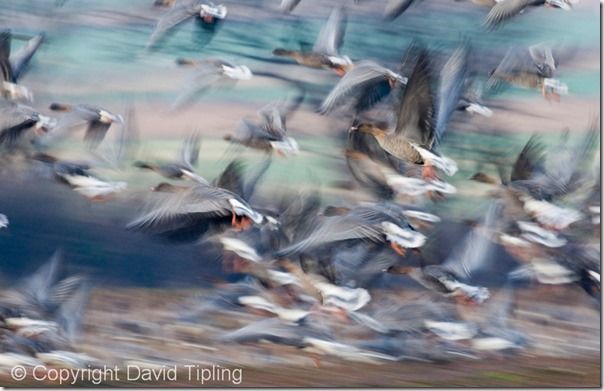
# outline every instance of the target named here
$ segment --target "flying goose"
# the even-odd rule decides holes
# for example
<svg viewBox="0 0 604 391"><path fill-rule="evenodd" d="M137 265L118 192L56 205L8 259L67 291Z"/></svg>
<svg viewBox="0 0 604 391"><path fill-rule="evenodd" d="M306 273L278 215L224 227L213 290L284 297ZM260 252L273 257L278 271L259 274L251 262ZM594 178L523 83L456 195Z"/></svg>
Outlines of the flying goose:
<svg viewBox="0 0 604 391"><path fill-rule="evenodd" d="M324 67L332 69L340 76L344 75L352 66L352 62L349 57L339 55L339 50L343 42L346 20L344 12L341 7L336 7L331 13L328 20L321 30L311 51L298 51L279 48L273 51L273 55L292 57L298 64L314 68L322 68Z"/></svg>

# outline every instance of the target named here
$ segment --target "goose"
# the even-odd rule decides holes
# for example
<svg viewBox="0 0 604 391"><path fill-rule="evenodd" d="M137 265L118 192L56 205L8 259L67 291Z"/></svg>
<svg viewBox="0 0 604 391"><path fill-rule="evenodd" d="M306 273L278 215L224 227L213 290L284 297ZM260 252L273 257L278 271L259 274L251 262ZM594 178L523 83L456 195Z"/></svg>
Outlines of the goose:
<svg viewBox="0 0 604 391"><path fill-rule="evenodd" d="M350 210L343 215L329 216L317 219L313 230L304 238L298 242L275 252L274 257L282 257L316 249L322 246L330 246L337 242L353 240L365 240L380 243L388 243L397 254L404 256L407 248L419 248L425 243L426 237L422 233L415 230L407 221L403 215L401 209L393 204L360 206Z"/></svg>
<svg viewBox="0 0 604 391"><path fill-rule="evenodd" d="M210 2L208 3L198 0L194 0L185 4L177 5L172 8L164 15L160 18L155 27L146 46L147 50L151 49L165 34L178 25L193 17L197 17L205 24L212 25L225 19L228 11L227 7L222 4L216 5Z"/></svg>
<svg viewBox="0 0 604 391"><path fill-rule="evenodd" d="M11 149L18 145L24 139L26 135L31 134L37 140L43 137L56 126L57 121L50 117L40 114L38 110L24 104L2 99L0 99L0 146L4 146Z"/></svg>
<svg viewBox="0 0 604 391"><path fill-rule="evenodd" d="M95 201L104 201L127 188L127 183L123 181L119 181L113 182L104 180L89 171L93 168L86 163L61 160L51 155L44 153L39 153L33 156L34 160L46 164L51 171L53 175L58 181L67 185L75 191L90 200Z"/></svg>
<svg viewBox="0 0 604 391"><path fill-rule="evenodd" d="M300 104L289 105L278 103L270 103L259 110L257 114L261 119L261 123L257 124L245 119L241 121L234 134L228 134L224 136L224 140L244 146L269 152L273 151L280 155L286 156L292 154L296 155L299 151L299 147L297 142L294 138L287 135L286 122L286 118L287 114L294 110Z"/></svg>
<svg viewBox="0 0 604 391"><path fill-rule="evenodd" d="M432 90L433 78L428 51L412 46L409 50L409 56L413 63L413 70L406 87L398 109L398 116L394 131L390 133L369 123L361 123L353 126L349 131L364 132L371 134L385 151L400 160L425 167L422 173L423 178L436 179L433 164L442 170L448 175L453 175L457 170L457 165L453 160L435 153L435 145L441 138L449 118L454 110L461 94L465 74L467 50L464 46L455 51L445 65L443 71L440 91L436 101Z"/></svg>
<svg viewBox="0 0 604 391"><path fill-rule="evenodd" d="M562 151L556 154L556 158L547 168L545 148L537 136L532 136L525 145L514 164L508 180L501 171L501 178L497 179L487 174L480 172L473 175L472 179L479 182L496 185L497 189L492 194L501 199L505 199L506 215L513 216L513 220L520 220L526 216L534 220L547 230L556 232L562 230L586 217L580 211L570 207L556 205L555 201L577 191L585 181L585 175L583 171L583 164L590 156L596 141L597 131L595 124L591 124L589 129L575 146L568 146L564 140L560 146Z"/></svg>
<svg viewBox="0 0 604 391"><path fill-rule="evenodd" d="M175 162L159 164L141 161L134 162L133 166L143 169L151 170L168 179L188 179L201 184L208 184L207 180L200 176L195 172L194 165L196 165L199 156L200 144L200 138L197 133L193 133L185 139L179 155L179 160ZM155 187L155 191L159 191L166 190L167 186L161 184Z"/></svg>
<svg viewBox="0 0 604 391"><path fill-rule="evenodd" d="M211 184L198 183L191 187L174 192L162 192L156 193L157 197L148 205L145 211L127 225L128 229L143 230L149 230L162 233L172 232L189 227L193 227L200 224L204 225L211 221L216 223L225 222L227 216L231 215L230 224L237 229L248 229L252 223L260 224L266 221L266 217L261 213L255 210L248 202L254 191L257 183L268 167L271 162L267 160L256 174L248 182L243 182L242 163L234 160Z"/></svg>
<svg viewBox="0 0 604 391"><path fill-rule="evenodd" d="M190 66L194 68L194 73L183 86L180 93L170 108L177 109L182 107L191 102L195 95L212 87L224 84L237 82L239 80L250 80L253 75L252 71L245 65L238 65L228 61L218 58L210 58L198 61L196 60L180 58L176 61L179 66Z"/></svg>
<svg viewBox="0 0 604 391"><path fill-rule="evenodd" d="M86 126L84 140L90 150L94 150L98 147L105 137L108 131L113 124L124 125L124 120L121 115L112 113L105 109L95 105L81 104L74 105L59 103L53 103L49 106L49 110L67 113L60 117L55 127L41 140L43 145L47 145L52 142L59 140L65 136L67 132Z"/></svg>
<svg viewBox="0 0 604 391"><path fill-rule="evenodd" d="M511 327L509 319L513 312L514 306L514 285L512 280L508 280L505 285L497 295L491 300L490 305L485 321L481 323L478 333L471 340L471 345L473 349L480 351L514 351L525 348L529 342L526 336L521 332Z"/></svg>
<svg viewBox="0 0 604 391"><path fill-rule="evenodd" d="M420 267L404 266L393 266L388 271L395 274L406 274L426 288L440 293L446 296L452 296L462 304L470 303L481 304L490 297L489 291L486 287L470 285L466 283L476 271L483 268L489 259L489 255L492 250L492 241L481 231L493 229L500 213L500 206L493 201L489 206L482 223L482 228L475 227L467 234L462 243L453 249L447 259L441 265L424 265Z"/></svg>
<svg viewBox="0 0 604 391"><path fill-rule="evenodd" d="M552 48L545 44L538 44L525 48L510 48L499 64L491 73L486 85L488 89L493 89L503 82L511 84L522 88L539 90L544 97L548 100L559 100L561 95L568 95L568 86L560 80L553 78L557 67L557 62L553 55Z"/></svg>
<svg viewBox="0 0 604 391"><path fill-rule="evenodd" d="M331 13L326 23L321 30L311 51L297 51L280 48L274 50L272 55L281 56L285 56L293 58L298 64L314 68L328 68L333 70L340 76L344 75L353 65L350 57L338 55L338 52L343 42L346 20L344 12L341 7L335 7Z"/></svg>

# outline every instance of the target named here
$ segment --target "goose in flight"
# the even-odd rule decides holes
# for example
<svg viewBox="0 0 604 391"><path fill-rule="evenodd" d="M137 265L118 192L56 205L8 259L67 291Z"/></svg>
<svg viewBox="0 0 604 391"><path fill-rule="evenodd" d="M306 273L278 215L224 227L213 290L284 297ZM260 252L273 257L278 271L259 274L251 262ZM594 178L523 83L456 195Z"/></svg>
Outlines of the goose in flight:
<svg viewBox="0 0 604 391"><path fill-rule="evenodd" d="M183 2L183 4L176 5L160 18L156 25L146 46L147 50L151 48L169 31L178 25L193 17L198 17L204 24L212 25L225 19L227 15L227 7L221 4L219 5L209 2L205 2L198 0Z"/></svg>
<svg viewBox="0 0 604 391"><path fill-rule="evenodd" d="M321 30L311 51L298 51L279 48L274 50L273 54L277 56L285 56L293 58L298 64L314 68L327 68L332 69L340 76L344 75L352 66L352 62L349 57L340 55L339 50L342 46L346 22L345 14L341 7L336 7L331 13L328 20Z"/></svg>

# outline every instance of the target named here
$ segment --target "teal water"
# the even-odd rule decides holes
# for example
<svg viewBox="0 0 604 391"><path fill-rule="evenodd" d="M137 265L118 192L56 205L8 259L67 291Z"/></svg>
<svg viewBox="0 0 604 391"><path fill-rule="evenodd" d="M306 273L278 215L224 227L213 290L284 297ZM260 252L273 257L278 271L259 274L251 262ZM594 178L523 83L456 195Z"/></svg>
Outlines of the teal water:
<svg viewBox="0 0 604 391"><path fill-rule="evenodd" d="M35 11L59 19L46 33L48 38L33 62L29 77L42 73L47 78L76 80L80 84L117 75L136 77L142 72L162 74L174 68L173 61L179 57L219 57L248 65L252 70L261 71L275 59L270 52L277 47L298 48L301 41L312 45L330 9L324 5L326 15L303 17L277 15L274 11L277 1L243 2L249 8L255 3L267 9L247 18L244 11L238 12L238 5L229 3L232 16L214 33L207 32L191 20L182 24L153 53L145 53L143 49L153 28L153 20L161 15L163 11L152 11L148 0L124 1L109 0L91 1L69 1L59 10L51 8L53 1L0 2L0 8L7 8L18 14ZM392 23L381 22L379 13L384 2L366 2L374 7L358 7L348 2L348 22L342 53L354 59L373 59L394 67L412 40L418 38L431 47L442 49L445 53L457 45L462 39L469 38L474 49L478 74L485 76L510 45L529 45L544 41L561 43L580 52L599 50L599 19L597 15L597 4L568 12L542 8L532 9L496 31L485 31L480 24L487 10L464 2L459 2L452 6L450 1L438 0L430 2L420 2ZM563 61L559 69L559 77L567 83L572 95L599 96L599 69L565 69ZM212 99L275 99L275 91L261 86L213 95ZM151 99L164 99L166 95L150 90L120 91L135 99L144 94ZM527 95L533 93L514 88L506 90L505 94ZM106 91L97 96L92 90L89 98L113 99ZM86 16L100 15L107 21L91 23ZM19 26L23 32L35 32L36 25ZM329 86L319 86L318 91L324 93Z"/></svg>

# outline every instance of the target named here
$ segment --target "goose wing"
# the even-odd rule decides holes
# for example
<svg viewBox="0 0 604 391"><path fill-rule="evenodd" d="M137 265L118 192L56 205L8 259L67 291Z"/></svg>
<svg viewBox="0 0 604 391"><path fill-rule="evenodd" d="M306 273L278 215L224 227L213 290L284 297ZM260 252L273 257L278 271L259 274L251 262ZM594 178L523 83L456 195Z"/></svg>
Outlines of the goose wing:
<svg viewBox="0 0 604 391"><path fill-rule="evenodd" d="M24 71L33 56L39 47L42 43L44 38L44 34L39 34L30 39L26 44L11 56L10 61L11 69L12 67L13 76L12 76L15 81L18 80L21 75Z"/></svg>
<svg viewBox="0 0 604 391"><path fill-rule="evenodd" d="M178 5L173 8L160 18L153 31L147 45L147 49L153 47L166 33L179 24L196 15L201 11L201 4L197 0L188 4Z"/></svg>
<svg viewBox="0 0 604 391"><path fill-rule="evenodd" d="M467 43L454 52L445 64L441 73L435 127L435 132L436 140L440 141L447 127L450 117L457 108L461 95L463 91L466 78L468 74L468 65L467 63L468 49Z"/></svg>
<svg viewBox="0 0 604 391"><path fill-rule="evenodd" d="M182 192L160 194L147 211L128 224L128 228L141 229L152 229L167 230L184 225L200 215L219 216L227 216L230 212L230 207L227 201L231 193L226 190L211 186L199 185Z"/></svg>
<svg viewBox="0 0 604 391"><path fill-rule="evenodd" d="M0 32L0 70L2 77L3 81L13 82L13 72L10 61L11 37L11 32L7 30Z"/></svg>
<svg viewBox="0 0 604 391"><path fill-rule="evenodd" d="M197 67L194 74L188 78L187 82L183 84L182 91L177 97L172 106L173 108L177 108L183 106L191 101L195 94L210 87L215 83L222 79L223 75L222 66L213 61L208 61L200 63Z"/></svg>
<svg viewBox="0 0 604 391"><path fill-rule="evenodd" d="M404 91L402 91L402 96L398 110L398 115L395 132L410 141L422 145L426 145L430 146L434 138L434 107L435 103L432 91L433 78L428 51L423 48L411 48L411 57L414 62L413 70Z"/></svg>
<svg viewBox="0 0 604 391"><path fill-rule="evenodd" d="M314 52L330 56L336 56L343 42L346 20L345 14L342 7L336 7L331 13L326 23L322 28L314 45L313 50Z"/></svg>
<svg viewBox="0 0 604 391"><path fill-rule="evenodd" d="M275 256L280 257L313 249L321 245L333 242L355 239L379 240L381 237L381 232L377 229L370 225L366 224L355 217L349 216L335 216L324 218L315 229L311 231L306 238L297 243L277 252Z"/></svg>
<svg viewBox="0 0 604 391"><path fill-rule="evenodd" d="M194 132L187 137L184 142L180 152L180 163L192 171L194 170L193 166L197 164L199 156L201 141L199 134L200 133Z"/></svg>
<svg viewBox="0 0 604 391"><path fill-rule="evenodd" d="M414 0L390 0L386 6L384 13L384 20L391 21L397 18L406 11L408 7L412 4Z"/></svg>
<svg viewBox="0 0 604 391"><path fill-rule="evenodd" d="M493 28L497 26L501 23L517 15L529 5L543 4L544 0L502 0L495 4L485 18L484 25L489 28Z"/></svg>
<svg viewBox="0 0 604 391"><path fill-rule="evenodd" d="M511 178L511 182L523 180L527 180L534 176L538 172L542 172L543 170L545 159L545 148L538 136L535 135L530 138L517 158L512 169Z"/></svg>
<svg viewBox="0 0 604 391"><path fill-rule="evenodd" d="M101 142L104 138L112 123L106 123L96 120L92 120L94 121L90 121L84 136L84 140L90 149L95 149Z"/></svg>
<svg viewBox="0 0 604 391"><path fill-rule="evenodd" d="M344 75L324 100L320 108L320 112L324 114L331 112L333 109L345 103L347 99L354 99L357 103L358 109L363 110L370 108L390 92L389 79L394 77L393 72L371 61L361 61L351 70Z"/></svg>

